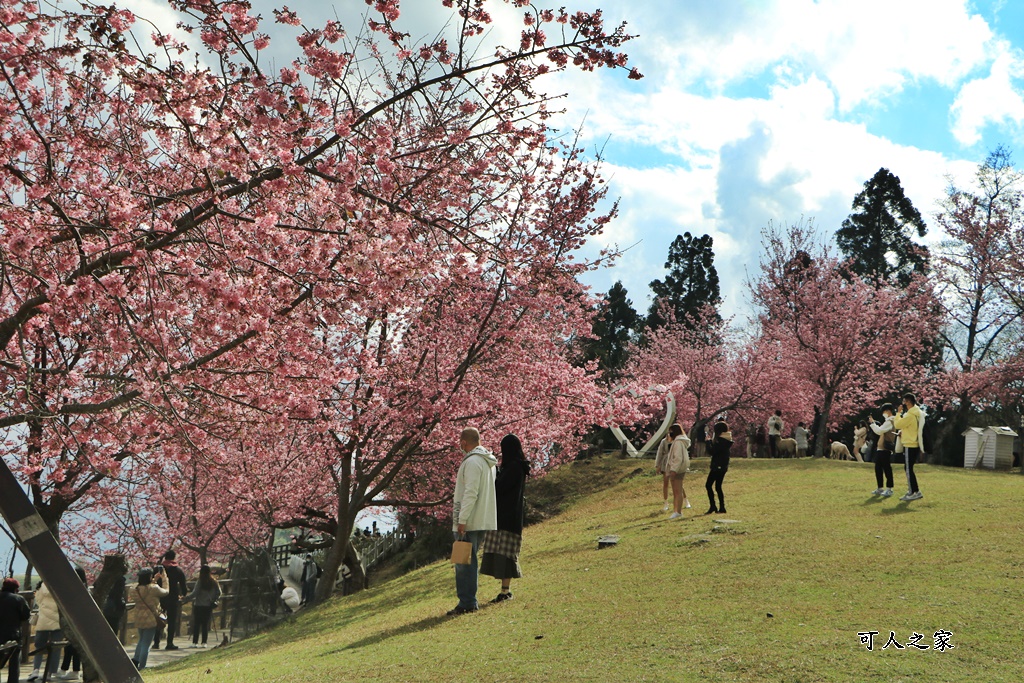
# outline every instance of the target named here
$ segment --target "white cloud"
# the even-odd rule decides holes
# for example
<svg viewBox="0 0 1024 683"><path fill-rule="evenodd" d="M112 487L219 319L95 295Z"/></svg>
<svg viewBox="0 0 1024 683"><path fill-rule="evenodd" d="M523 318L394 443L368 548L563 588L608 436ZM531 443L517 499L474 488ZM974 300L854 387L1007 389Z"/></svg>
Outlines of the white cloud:
<svg viewBox="0 0 1024 683"><path fill-rule="evenodd" d="M817 74L836 91L841 109L848 110L864 102L900 91L907 83L928 79L950 86L987 61L986 46L993 34L982 17L972 13L964 0L864 0L856 3L845 0L777 0L773 2L743 3L700 0L647 12L635 11L637 29L643 38L633 50L649 72L664 70L668 80L684 87L699 83L718 89L758 76L780 66Z"/></svg>
<svg viewBox="0 0 1024 683"><path fill-rule="evenodd" d="M974 145L980 141L982 128L991 123L1003 123L1019 129L1024 120L1024 98L1021 94L1022 86L1021 81L1024 77L1024 55L1005 41L1000 41L990 72L987 76L969 81L959 91L952 107L953 133L960 142L966 145Z"/></svg>

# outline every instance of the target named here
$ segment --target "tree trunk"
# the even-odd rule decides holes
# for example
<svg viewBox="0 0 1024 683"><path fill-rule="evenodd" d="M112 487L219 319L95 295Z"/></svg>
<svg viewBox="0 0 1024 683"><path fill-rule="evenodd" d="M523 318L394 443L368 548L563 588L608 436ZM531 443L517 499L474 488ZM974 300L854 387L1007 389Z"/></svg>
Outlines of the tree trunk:
<svg viewBox="0 0 1024 683"><path fill-rule="evenodd" d="M701 418L692 425L688 435L691 441L691 447L689 455L692 458L697 458L704 457L706 448L705 433L707 422L707 418Z"/></svg>
<svg viewBox="0 0 1024 683"><path fill-rule="evenodd" d="M825 393L823 404L820 415L820 421L818 429L819 433L815 435L815 442L814 457L823 457L825 453L826 443L830 449L830 443L828 437L828 427L831 409L834 399L834 392L827 390Z"/></svg>
<svg viewBox="0 0 1024 683"><path fill-rule="evenodd" d="M323 572L315 593L315 602L319 603L324 601L330 597L333 591L342 566L349 557L349 548L354 519L347 515L339 515L337 531L328 550ZM357 570L362 575L361 566L353 567L349 565L355 579ZM357 584L361 587L363 582Z"/></svg>
<svg viewBox="0 0 1024 683"><path fill-rule="evenodd" d="M346 549L345 560L351 571L351 576L352 594L368 588L368 578L363 569L360 555L358 551L350 540Z"/></svg>
<svg viewBox="0 0 1024 683"><path fill-rule="evenodd" d="M962 393L959 397L959 406L948 414L948 418L935 435L931 450L928 454L928 462L935 464L958 467L964 467L964 441L962 434L969 425L969 417L973 405L969 397ZM941 414L930 414L927 419L937 419Z"/></svg>

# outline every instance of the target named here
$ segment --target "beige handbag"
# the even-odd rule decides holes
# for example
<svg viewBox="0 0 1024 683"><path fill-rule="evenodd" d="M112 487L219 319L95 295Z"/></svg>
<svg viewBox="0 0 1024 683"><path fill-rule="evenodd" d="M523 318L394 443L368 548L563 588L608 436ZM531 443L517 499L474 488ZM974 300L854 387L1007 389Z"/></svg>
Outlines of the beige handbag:
<svg viewBox="0 0 1024 683"><path fill-rule="evenodd" d="M455 540L452 545L451 562L458 565L467 565L471 564L472 552L472 542L460 540Z"/></svg>

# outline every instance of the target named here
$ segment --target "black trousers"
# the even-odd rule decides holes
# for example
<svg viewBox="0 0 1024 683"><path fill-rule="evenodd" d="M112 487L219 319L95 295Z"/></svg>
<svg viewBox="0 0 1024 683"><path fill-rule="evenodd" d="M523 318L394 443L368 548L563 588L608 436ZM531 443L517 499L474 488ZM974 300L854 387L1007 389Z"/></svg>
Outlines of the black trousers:
<svg viewBox="0 0 1024 683"><path fill-rule="evenodd" d="M21 653L20 645L9 653L10 659L5 663L8 669L8 683L19 683L20 677ZM5 666L0 663L0 674ZM3 661L3 655L0 655L0 661Z"/></svg>
<svg viewBox="0 0 1024 683"><path fill-rule="evenodd" d="M891 452L886 450L876 450L874 456L875 472L877 487L882 489L883 485L883 474L885 479L885 486L891 490L893 487L893 472L891 464Z"/></svg>
<svg viewBox="0 0 1024 683"><path fill-rule="evenodd" d="M723 480L729 468L722 469L713 469L710 471L705 484L711 507L715 507L715 502L713 486L717 492L720 503L718 508L725 509L724 496L722 488Z"/></svg>
<svg viewBox="0 0 1024 683"><path fill-rule="evenodd" d="M914 471L914 466L920 454L920 447L906 447L904 450L904 461L909 490L912 493L919 492L918 485Z"/></svg>
<svg viewBox="0 0 1024 683"><path fill-rule="evenodd" d="M200 642L200 637L203 644L207 644L210 624L213 610L213 606L203 606L195 605L193 608L193 626L192 641L194 645Z"/></svg>
<svg viewBox="0 0 1024 683"><path fill-rule="evenodd" d="M778 443L780 439L780 435L768 435L768 442L769 458L778 458Z"/></svg>
<svg viewBox="0 0 1024 683"><path fill-rule="evenodd" d="M70 644L64 647L63 661L60 668L65 671L72 670L76 672L81 671L81 658L78 652L74 646Z"/></svg>
<svg viewBox="0 0 1024 683"><path fill-rule="evenodd" d="M178 631L181 612L181 604L179 600L175 599L174 601L161 601L161 605L166 613L167 619L166 627L157 626L157 631L152 648L158 649L164 629L166 636L166 646L169 647L173 645L174 638L178 635Z"/></svg>

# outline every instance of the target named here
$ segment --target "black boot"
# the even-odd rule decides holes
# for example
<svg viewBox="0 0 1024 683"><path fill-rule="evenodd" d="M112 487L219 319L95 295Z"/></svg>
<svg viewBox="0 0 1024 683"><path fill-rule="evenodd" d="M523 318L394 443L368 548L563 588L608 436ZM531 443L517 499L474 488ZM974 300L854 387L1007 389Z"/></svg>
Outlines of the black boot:
<svg viewBox="0 0 1024 683"><path fill-rule="evenodd" d="M718 511L715 506L714 502L712 499L709 509L705 514L708 515L712 514L716 514Z"/></svg>
<svg viewBox="0 0 1024 683"><path fill-rule="evenodd" d="M720 503L719 505L718 512L723 514L726 513L726 508L724 503L724 499L720 499Z"/></svg>

